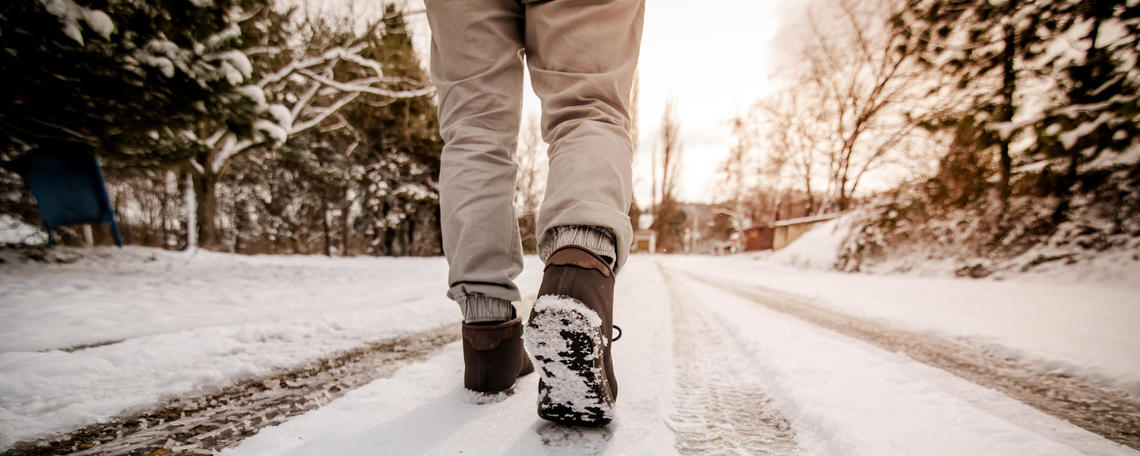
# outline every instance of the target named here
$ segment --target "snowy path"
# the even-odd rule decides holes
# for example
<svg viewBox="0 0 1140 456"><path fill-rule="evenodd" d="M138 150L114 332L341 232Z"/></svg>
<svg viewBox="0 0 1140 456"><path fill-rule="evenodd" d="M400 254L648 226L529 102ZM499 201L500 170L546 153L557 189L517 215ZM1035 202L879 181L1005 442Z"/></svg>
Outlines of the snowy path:
<svg viewBox="0 0 1140 456"><path fill-rule="evenodd" d="M634 257L618 281L615 321L625 332L613 346L620 393L616 420L605 429L571 429L545 423L535 416L536 376L521 379L514 394L482 405L461 388L462 361L454 327L405 350L368 343L455 322L454 307L439 296L442 260L353 260L254 258L208 255L190 268L212 268L220 283L239 284L264 314L277 305L288 310L261 321L254 310L246 309L225 325L231 302L213 291L180 284L164 292L176 298L169 312L194 324L186 329L168 314L133 323L119 312L127 305L158 314L164 303L112 302L110 288L133 281L122 266L104 268L100 263L11 269L0 283L2 325L19 330L0 354L0 440L13 438L10 431L63 430L125 412L125 417L83 431L119 443L96 446L81 454L115 454L122 443L155 450L157 444L184 453L227 447L223 454L880 454L1140 454L1103 437L1126 441L1138 431L1136 401L1118 398L1095 379L1052 370L1052 351L1011 358L994 340L1023 349L1005 332L984 339L951 337L963 326L947 325L939 331L917 328L885 313L905 306L850 309L825 300L772 290L738 259ZM851 302L873 302L874 285L890 284L897 289L909 283L872 276L846 275L826 278L837 296L846 288ZM76 309L95 329L76 336L36 327ZM76 351L21 351L12 347L62 348L109 339L119 333L125 341ZM1086 303L1086 310L1113 310L1082 319L1134 317L1110 301ZM1133 344L1135 339L1106 324L1107 333L1089 337L1095 343ZM190 375L207 365L216 372L179 385L162 386L162 379ZM783 271L784 285L821 280L818 273ZM530 257L522 289L533 293L539 269ZM187 268L162 258L150 267L183 275ZM1056 399L1078 402L1070 416L1049 408ZM393 289L398 298L360 296L377 285ZM943 291L968 295L974 282L962 281ZM71 303L98 286L97 302ZM162 283L153 279L146 293L160 298ZM962 319L991 311L957 311ZM92 364L98 367L92 375L74 376ZM134 428L140 416L146 419L146 433ZM66 447L44 447L38 454L52 454ZM321 284L320 276L337 277L333 286ZM61 281L57 288L36 289L36 285ZM113 384L132 374L144 380ZM1097 362L1119 356L1120 346ZM246 383L217 391L235 379ZM301 273L319 265L315 278ZM79 408L57 407L75 399ZM1063 336L1072 342L1082 336L1075 332ZM1106 300L1111 289L1092 298Z"/></svg>
<svg viewBox="0 0 1140 456"><path fill-rule="evenodd" d="M741 297L675 273L668 273L669 280L688 299L702 306L719 324L719 329L739 340L736 348L751 355L751 361L760 367L768 388L776 399L775 406L787 415L805 454L1136 454L1132 450L1106 440L1003 395L899 355L772 310Z"/></svg>
<svg viewBox="0 0 1140 456"><path fill-rule="evenodd" d="M722 454L726 453L773 454L1131 454L1135 452L1008 397L913 360L761 306L756 303L673 272L660 273L652 260L638 260L629 266L618 287L619 309L615 321L624 326L623 338L614 348L621 392L618 419L604 430L573 430L547 424L534 417L534 377L521 380L517 393L496 404L473 405L457 383L462 371L458 347L453 344L436 357L351 393L326 407L256 435L226 454L365 454L381 450L397 454Z"/></svg>
<svg viewBox="0 0 1140 456"><path fill-rule="evenodd" d="M676 409L670 420L676 433L678 453L687 455L737 453L760 454L789 454L796 448L795 432L780 411L773 406L773 401L764 384L764 373L739 346L739 341L723 330L719 323L673 280L669 284L672 319L675 328L673 346L677 367L677 386Z"/></svg>
<svg viewBox="0 0 1140 456"><path fill-rule="evenodd" d="M936 367L985 387L994 389L1045 412L1119 443L1135 448L1140 447L1140 403L1124 392L1087 382L1083 379L1004 355L1006 350L991 350L963 342L946 339L935 334L913 332L888 326L872 320L851 316L815 305L800 297L767 289L732 283L698 275L690 275L698 281L729 292L772 310L862 341L891 352L903 354L922 363Z"/></svg>
<svg viewBox="0 0 1140 456"><path fill-rule="evenodd" d="M1062 373L1125 391L1140 398L1140 286L1140 277L1111 285L1068 282L1059 278L1051 282L997 281L899 275L853 274L788 267L744 255L731 256L668 256L660 260L670 268L707 277L712 276L723 282L792 295L819 307L917 333L928 333L1003 352L1003 356L1022 359Z"/></svg>
<svg viewBox="0 0 1140 456"><path fill-rule="evenodd" d="M537 375L521 378L514 394L500 402L478 405L462 388L462 356L458 344L453 344L426 362L403 369L390 379L380 380L357 390L323 408L256 435L224 455L427 454L570 454L674 454L674 437L666 421L673 409L672 337L667 295L660 277L647 263L628 269L616 292L618 301L639 303L616 310L615 317L625 332L614 348L615 364L620 366L618 373L620 412L614 422L604 429L572 429L551 425L537 418L535 410Z"/></svg>

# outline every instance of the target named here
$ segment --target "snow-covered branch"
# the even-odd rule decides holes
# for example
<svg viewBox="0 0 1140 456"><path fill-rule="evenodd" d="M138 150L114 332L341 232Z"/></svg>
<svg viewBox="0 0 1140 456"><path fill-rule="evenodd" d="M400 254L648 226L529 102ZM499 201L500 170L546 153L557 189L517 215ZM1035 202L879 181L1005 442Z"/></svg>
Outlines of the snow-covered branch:
<svg viewBox="0 0 1140 456"><path fill-rule="evenodd" d="M367 84L363 84L358 81L342 82L334 80L304 69L297 69L298 73L324 85L343 92L365 93L392 98L411 98L428 95L434 92L434 88L429 87L407 90L393 90L382 88Z"/></svg>
<svg viewBox="0 0 1140 456"><path fill-rule="evenodd" d="M235 136L231 134L226 136L225 140L222 144L221 149L216 152L210 164L210 171L214 173L220 172L226 161L232 157L248 149L258 143L250 139L237 140Z"/></svg>
<svg viewBox="0 0 1140 456"><path fill-rule="evenodd" d="M340 109L357 98L361 92L354 93L349 93L336 101L328 107L320 110L317 110L311 118L298 124L294 124L292 129L291 134L299 133L309 129L319 124L334 114Z"/></svg>

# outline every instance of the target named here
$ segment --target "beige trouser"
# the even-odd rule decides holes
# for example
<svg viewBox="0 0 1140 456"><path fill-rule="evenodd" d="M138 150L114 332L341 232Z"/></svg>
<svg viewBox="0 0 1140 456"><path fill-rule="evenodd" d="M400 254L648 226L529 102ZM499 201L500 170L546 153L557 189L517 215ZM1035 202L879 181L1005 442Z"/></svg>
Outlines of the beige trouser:
<svg viewBox="0 0 1140 456"><path fill-rule="evenodd" d="M509 301L522 299L513 281L522 270L522 250L514 204L516 166L513 161L521 115L524 54L534 89L542 103L542 134L549 147L549 178L537 225L540 252L550 252L567 226L597 227L613 238L618 269L627 258L632 235L628 214L632 190L632 147L630 137L630 92L639 52L645 0L426 0L427 13L432 33L431 77L437 89L443 148L440 181L443 245L450 267L448 296L460 301L471 295ZM569 237L592 237L579 232Z"/></svg>

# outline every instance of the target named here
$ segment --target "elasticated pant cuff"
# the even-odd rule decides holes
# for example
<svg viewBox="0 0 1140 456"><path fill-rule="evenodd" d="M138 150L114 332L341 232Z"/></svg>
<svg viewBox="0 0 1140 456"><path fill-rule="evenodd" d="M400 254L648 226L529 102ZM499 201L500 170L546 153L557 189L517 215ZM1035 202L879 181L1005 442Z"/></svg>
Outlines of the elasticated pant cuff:
<svg viewBox="0 0 1140 456"><path fill-rule="evenodd" d="M567 246L577 246L588 250L606 259L612 269L615 265L616 253L615 238L611 232L607 229L599 227L574 225L553 227L545 238L546 242L539 246L539 256L544 262L558 249Z"/></svg>
<svg viewBox="0 0 1140 456"><path fill-rule="evenodd" d="M460 297L457 301L461 308L464 318L464 323L497 322L511 320L515 314L514 308L510 301L486 296L479 294L469 294Z"/></svg>

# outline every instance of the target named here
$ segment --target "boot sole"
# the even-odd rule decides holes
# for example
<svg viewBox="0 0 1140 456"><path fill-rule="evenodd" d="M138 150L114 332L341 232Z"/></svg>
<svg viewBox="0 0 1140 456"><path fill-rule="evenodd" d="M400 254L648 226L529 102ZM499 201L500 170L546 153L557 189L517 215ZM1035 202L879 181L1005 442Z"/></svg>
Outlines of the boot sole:
<svg viewBox="0 0 1140 456"><path fill-rule="evenodd" d="M604 426L612 420L614 403L604 369L603 352L605 341L602 334L601 320L594 311L573 298L547 295L539 297L534 306L534 313L524 332L523 341L536 369L540 376L538 406L538 414L541 418L563 424L585 426Z"/></svg>

